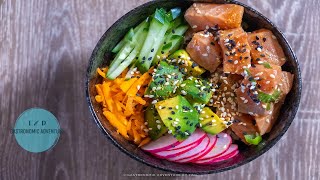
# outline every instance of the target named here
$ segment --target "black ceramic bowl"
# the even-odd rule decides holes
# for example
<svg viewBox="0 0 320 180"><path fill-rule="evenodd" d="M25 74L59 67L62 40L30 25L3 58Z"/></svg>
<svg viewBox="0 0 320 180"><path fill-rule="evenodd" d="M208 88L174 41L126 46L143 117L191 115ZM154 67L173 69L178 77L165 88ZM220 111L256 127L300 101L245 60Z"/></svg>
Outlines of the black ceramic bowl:
<svg viewBox="0 0 320 180"><path fill-rule="evenodd" d="M111 59L111 50L121 39L130 28L135 26L149 15L153 13L155 9L160 7L168 9L175 7L180 7L184 9L188 8L194 1L170 0L155 0L142 5L132 10L121 18L106 31L97 44L90 59L87 71L86 92L86 96L90 110L95 122L104 135L109 139L122 151L131 157L150 166L160 169L177 173L200 174L207 174L225 171L245 164L260 156L272 147L280 139L290 126L298 109L301 93L301 77L298 63L296 57L284 36L272 22L260 13L244 4L234 1L215 0L199 1L201 2L224 3L233 3L245 7L245 11L243 20L248 26L247 31L252 31L261 28L265 28L271 30L277 38L283 49L288 59L283 69L294 74L294 81L292 91L287 95L286 102L283 106L279 117L271 132L264 136L264 141L257 146L245 146L243 145L239 147L240 151L239 155L229 160L211 165L180 164L159 159L143 151L135 145L130 143L121 136L117 134L115 130L104 118L101 108L94 99L95 94L94 83L100 82L95 72L97 67L101 67L107 65ZM105 121L99 121L103 119Z"/></svg>

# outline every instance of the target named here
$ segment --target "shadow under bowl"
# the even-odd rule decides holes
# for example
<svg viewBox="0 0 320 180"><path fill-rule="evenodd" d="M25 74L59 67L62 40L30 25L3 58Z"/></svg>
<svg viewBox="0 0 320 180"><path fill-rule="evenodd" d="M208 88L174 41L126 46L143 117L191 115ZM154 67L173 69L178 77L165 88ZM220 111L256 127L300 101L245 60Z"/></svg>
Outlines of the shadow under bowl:
<svg viewBox="0 0 320 180"><path fill-rule="evenodd" d="M232 169L238 167L251 161L263 154L276 144L290 126L297 112L300 100L301 92L301 78L299 66L297 59L289 44L282 33L270 20L252 8L248 6L238 2L230 0L226 2L225 0L190 1L176 0L156 0L144 4L132 10L117 21L105 32L97 44L91 56L87 70L87 78L85 86L87 102L92 115L95 122L104 135L109 139L122 151L131 157L143 163L153 167L175 173L196 174L207 174L216 173ZM242 20L249 26L245 30L249 32L261 28L265 28L271 30L277 38L284 51L287 58L287 62L282 68L286 71L291 72L294 76L293 86L285 101L286 103L282 106L280 115L276 123L270 133L265 135L263 142L256 146L251 146L239 145L240 154L226 161L209 165L181 164L159 159L143 151L135 145L124 139L121 135L117 134L116 130L109 124L103 115L100 105L96 102L94 98L96 94L94 85L101 82L101 78L98 78L95 72L97 67L102 67L108 64L112 58L111 50L122 38L129 29L137 25L148 16L154 12L156 8L163 8L168 9L176 7L186 9L194 2L230 3L238 4L245 7L245 12Z"/></svg>

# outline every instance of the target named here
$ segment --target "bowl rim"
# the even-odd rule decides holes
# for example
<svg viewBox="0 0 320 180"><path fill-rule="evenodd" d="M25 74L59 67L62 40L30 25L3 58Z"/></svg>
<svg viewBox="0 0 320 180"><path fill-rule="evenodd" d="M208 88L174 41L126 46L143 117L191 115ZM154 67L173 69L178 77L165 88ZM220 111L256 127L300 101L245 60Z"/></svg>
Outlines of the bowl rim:
<svg viewBox="0 0 320 180"><path fill-rule="evenodd" d="M119 18L116 22L112 24L99 40L94 49L90 57L87 69L85 82L86 100L89 106L89 109L95 123L104 135L118 148L124 153L130 157L144 164L157 169L173 173L186 174L201 175L218 173L230 170L239 167L252 161L256 159L265 153L275 145L283 136L287 131L295 118L296 115L299 108L302 88L302 84L300 66L296 56L291 47L289 43L285 37L282 31L264 15L250 6L234 0L225 0L226 3L231 4L236 4L242 6L255 14L263 19L271 25L278 32L284 43L288 47L289 53L291 53L296 65L298 85L296 99L294 108L292 110L292 118L287 121L282 131L267 145L253 156L249 157L243 161L233 165L218 169L214 170L209 170L199 171L195 173L191 172L187 172L178 170L174 170L167 168L160 167L148 162L141 158L132 154L119 144L105 129L102 125L99 119L94 110L90 97L89 85L90 81L90 73L93 61L97 53L103 42L110 32L113 26L121 23L123 19L127 18L134 12L139 9L142 9L156 2L167 1L165 0L152 0L136 7L131 10L124 15Z"/></svg>

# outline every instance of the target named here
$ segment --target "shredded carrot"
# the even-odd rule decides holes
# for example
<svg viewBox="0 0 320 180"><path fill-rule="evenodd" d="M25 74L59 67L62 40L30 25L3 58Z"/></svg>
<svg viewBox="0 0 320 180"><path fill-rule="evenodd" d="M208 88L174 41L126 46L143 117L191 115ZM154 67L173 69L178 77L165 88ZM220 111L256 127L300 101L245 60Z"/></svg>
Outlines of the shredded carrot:
<svg viewBox="0 0 320 180"><path fill-rule="evenodd" d="M150 142L151 140L152 139L148 137L143 140L142 139L141 143L137 146L140 147Z"/></svg>
<svg viewBox="0 0 320 180"><path fill-rule="evenodd" d="M138 78L132 78L128 80L123 82L120 86L120 88L123 92L127 92L132 85Z"/></svg>
<svg viewBox="0 0 320 180"><path fill-rule="evenodd" d="M122 135L126 139L133 142L138 145L141 146L149 142L148 133L144 118L143 109L148 104L150 100L142 96L151 80L150 71L143 74L142 75L137 72L135 74L136 77L126 80L125 77L127 73L128 69L122 72L120 76L113 80L106 79L106 74L108 70L108 67L103 68L97 68L97 73L104 78L101 84L95 84L97 94L95 97L96 102L100 103L102 106L103 115L106 117L107 121L103 121L104 127L108 121L112 126L116 128L116 132Z"/></svg>
<svg viewBox="0 0 320 180"><path fill-rule="evenodd" d="M106 76L105 72L104 72L99 68L97 68L97 73L104 78L106 78Z"/></svg>

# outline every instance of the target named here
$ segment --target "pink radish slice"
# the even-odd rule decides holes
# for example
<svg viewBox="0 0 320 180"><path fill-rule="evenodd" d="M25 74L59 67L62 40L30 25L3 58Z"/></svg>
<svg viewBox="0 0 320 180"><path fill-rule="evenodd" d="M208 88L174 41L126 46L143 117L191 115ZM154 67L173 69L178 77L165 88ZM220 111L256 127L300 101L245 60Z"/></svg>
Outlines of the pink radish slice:
<svg viewBox="0 0 320 180"><path fill-rule="evenodd" d="M218 159L213 161L213 163L224 161L232 158L238 154L239 152L239 150L236 150L236 151L225 157L222 157Z"/></svg>
<svg viewBox="0 0 320 180"><path fill-rule="evenodd" d="M153 154L158 157L161 158L165 159L177 156L186 152L194 148L200 144L200 141L196 143L194 143L186 147L178 149L171 150L171 148L167 150L154 153Z"/></svg>
<svg viewBox="0 0 320 180"><path fill-rule="evenodd" d="M212 150L204 156L198 159L198 160L213 159L211 158L216 157L222 154L228 150L232 142L232 138L228 134L224 133L220 133L215 136L217 136L217 140L216 144Z"/></svg>
<svg viewBox="0 0 320 180"><path fill-rule="evenodd" d="M214 157L210 159L199 160L194 162L194 163L199 164L211 164L215 162L219 162L230 158L236 155L233 155L239 153L237 152L238 150L238 146L236 144L232 144L228 150L222 154L218 156Z"/></svg>
<svg viewBox="0 0 320 180"><path fill-rule="evenodd" d="M192 149L184 153L174 157L170 158L167 159L170 161L174 161L176 162L180 160L188 158L197 156L200 153L204 152L207 148L210 142L210 141L209 137L205 137L201 142L199 145Z"/></svg>
<svg viewBox="0 0 320 180"><path fill-rule="evenodd" d="M200 158L207 154L209 152L213 149L217 141L217 137L214 135L207 134L207 135L209 138L210 142L206 149L202 152L201 152L198 154L194 156L188 158L180 159L182 160L177 160L177 162L181 163L185 163L195 161Z"/></svg>
<svg viewBox="0 0 320 180"><path fill-rule="evenodd" d="M201 140L202 140L206 137L206 133L203 131L199 129L198 129L192 133L193 134L181 143L176 146L169 149L169 150L173 150L182 148L187 147L195 143L196 143L200 144Z"/></svg>
<svg viewBox="0 0 320 180"><path fill-rule="evenodd" d="M177 141L171 134L166 134L168 135L163 136L158 139L147 144L143 146L142 145L142 149L149 152L154 153L166 150L176 146L182 142Z"/></svg>

